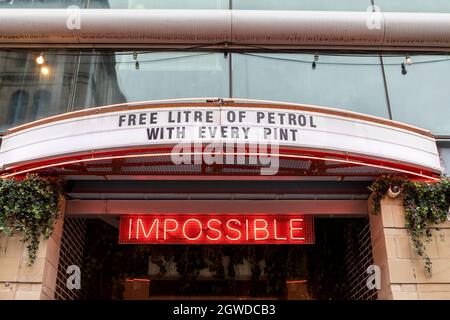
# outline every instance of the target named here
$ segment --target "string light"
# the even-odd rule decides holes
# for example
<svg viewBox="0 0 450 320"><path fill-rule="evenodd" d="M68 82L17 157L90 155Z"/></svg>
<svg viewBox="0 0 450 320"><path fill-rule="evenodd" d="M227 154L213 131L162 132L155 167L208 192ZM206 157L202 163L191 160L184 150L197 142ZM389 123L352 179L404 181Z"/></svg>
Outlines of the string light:
<svg viewBox="0 0 450 320"><path fill-rule="evenodd" d="M315 70L317 65L317 63L319 60L319 56L317 52L316 53L314 57L314 60L312 64L312 69Z"/></svg>
<svg viewBox="0 0 450 320"><path fill-rule="evenodd" d="M410 56L406 56L405 61L406 65L412 65L413 63L413 61L411 57Z"/></svg>
<svg viewBox="0 0 450 320"><path fill-rule="evenodd" d="M400 72L404 75L408 74L407 73L406 65L407 64L403 63L401 65L402 71Z"/></svg>
<svg viewBox="0 0 450 320"><path fill-rule="evenodd" d="M46 65L42 65L41 69L40 70L41 74L45 76L48 76L50 72L50 70L48 66Z"/></svg>
<svg viewBox="0 0 450 320"><path fill-rule="evenodd" d="M39 65L43 65L45 63L45 59L42 51L37 58L36 56L36 63Z"/></svg>
<svg viewBox="0 0 450 320"><path fill-rule="evenodd" d="M133 60L135 60L135 69L138 70L139 70L140 66L139 63L138 59L137 61L138 56L137 52L134 52L133 55Z"/></svg>
<svg viewBox="0 0 450 320"><path fill-rule="evenodd" d="M402 72L403 75L406 75L408 71L407 70L406 66L408 65L412 65L413 63L413 62L412 58L408 55L405 57L405 61L401 64Z"/></svg>
<svg viewBox="0 0 450 320"><path fill-rule="evenodd" d="M210 46L224 45L224 51L227 50L227 46L230 46L230 43L225 44L221 42L212 44L173 49L157 50L147 50L139 51L139 54L149 54L161 52L186 52L191 50L212 47ZM56 52L46 53L46 55L59 56L110 56L111 52L106 50L104 52L100 51L82 52L77 51L71 52ZM333 57L380 57L381 53L371 52L366 53L338 52L332 51L326 52L327 51L320 53L323 55ZM433 57L442 56L446 56L446 58L427 60L422 60L414 63L410 55L406 56L405 65L416 64L424 64L446 62L450 62L449 56L440 54L423 53L423 55L428 55ZM311 64L311 61L307 61L299 59L284 58L278 57L272 57L248 53L242 52L235 52L238 54L261 57L262 58L270 58L278 60L298 62ZM341 62L321 62L321 64L328 65L341 65L372 66L381 65L377 63ZM251 45L243 45L250 48L263 49L267 51L272 51L277 54L284 53L292 53L292 51L280 50L276 50L272 48L268 48ZM172 60L182 58L189 57L191 55L145 60L146 62ZM137 54L129 51L118 51L113 52L114 56ZM29 50L7 49L3 51L30 53L34 52ZM386 58L398 58L400 54L383 54L381 55ZM197 56L212 54L215 52L212 51L199 53L197 51ZM393 62L391 63L383 63L385 66L398 65L398 62ZM309 52L300 50L296 53L302 54L306 54ZM128 62L117 62L120 63L130 63ZM41 50L41 54L36 59L43 54ZM16 59L14 56L10 58ZM317 61L315 65L317 66Z"/></svg>

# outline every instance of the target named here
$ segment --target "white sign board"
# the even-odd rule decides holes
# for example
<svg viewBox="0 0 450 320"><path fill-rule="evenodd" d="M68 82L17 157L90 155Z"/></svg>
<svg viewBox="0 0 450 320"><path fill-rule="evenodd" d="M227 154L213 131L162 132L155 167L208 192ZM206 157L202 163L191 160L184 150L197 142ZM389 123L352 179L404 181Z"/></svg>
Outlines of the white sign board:
<svg viewBox="0 0 450 320"><path fill-rule="evenodd" d="M199 142L208 143L222 142L227 143L276 143L281 146L374 158L421 168L437 172L441 171L439 156L434 138L397 126L386 124L379 121L370 121L370 117L348 117L317 108L313 111L297 110L280 106L276 108L247 106L240 104L236 106L212 106L164 107L144 106L140 109L105 112L80 116L45 122L7 134L4 138L0 151L0 164L5 169L15 165L78 153L88 153L104 150L125 149L131 147L149 147L158 145Z"/></svg>

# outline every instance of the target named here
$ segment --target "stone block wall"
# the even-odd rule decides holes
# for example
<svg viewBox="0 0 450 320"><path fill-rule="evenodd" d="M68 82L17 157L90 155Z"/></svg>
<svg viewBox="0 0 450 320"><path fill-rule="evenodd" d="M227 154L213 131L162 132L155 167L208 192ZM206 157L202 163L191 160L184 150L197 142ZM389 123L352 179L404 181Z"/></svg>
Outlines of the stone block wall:
<svg viewBox="0 0 450 320"><path fill-rule="evenodd" d="M63 222L62 218L58 220L51 238L47 240L42 240L39 249L35 263L31 266L28 265L28 255L25 243L21 242L19 236L8 237L2 233L0 236L0 300L27 300L54 299L59 253Z"/></svg>
<svg viewBox="0 0 450 320"><path fill-rule="evenodd" d="M425 270L423 259L417 255L405 225L405 214L401 196L394 199L386 197L381 203L381 212L377 214L370 213L370 218L374 263L381 268L381 288L378 293L378 299L408 300L443 299L450 299L450 222L442 223L440 231L432 230L432 242L425 242L426 250L432 261L432 276L428 275ZM371 200L368 204L371 208Z"/></svg>

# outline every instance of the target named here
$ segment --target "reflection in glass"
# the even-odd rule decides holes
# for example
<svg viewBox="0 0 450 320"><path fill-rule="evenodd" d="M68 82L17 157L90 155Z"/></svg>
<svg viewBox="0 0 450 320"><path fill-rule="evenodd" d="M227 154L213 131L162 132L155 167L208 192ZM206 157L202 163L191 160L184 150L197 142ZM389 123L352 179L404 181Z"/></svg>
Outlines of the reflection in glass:
<svg viewBox="0 0 450 320"><path fill-rule="evenodd" d="M375 0L375 4L379 7L381 11L390 12L437 12L439 13L450 12L450 1L446 0Z"/></svg>
<svg viewBox="0 0 450 320"><path fill-rule="evenodd" d="M387 82L393 117L394 120L400 121L431 130L434 135L450 135L450 92L449 88L450 76L450 56L412 56L413 64L405 66L407 72L404 76L401 71L401 64L406 61L404 56L401 57L384 57Z"/></svg>
<svg viewBox="0 0 450 320"><path fill-rule="evenodd" d="M86 4L86 0L0 0L0 9L15 8L66 8L73 5L77 6L81 8L85 8Z"/></svg>
<svg viewBox="0 0 450 320"><path fill-rule="evenodd" d="M438 149L439 150L440 158L442 159L444 172L445 175L448 176L450 175L450 146L446 145L448 146L443 146Z"/></svg>
<svg viewBox="0 0 450 320"><path fill-rule="evenodd" d="M27 104L28 106L29 95L26 91L22 90L17 90L19 91L14 92L10 100L8 121L11 125L15 125L23 122L25 118L26 114Z"/></svg>
<svg viewBox="0 0 450 320"><path fill-rule="evenodd" d="M233 97L283 101L304 104L309 104L342 109L388 118L388 111L380 61L380 57L368 57L319 56L315 68L313 67L314 55L306 54L233 54Z"/></svg>
<svg viewBox="0 0 450 320"><path fill-rule="evenodd" d="M233 53L226 56L222 53L210 52L137 52L137 56L130 52L82 52L71 50L46 51L44 55L50 71L46 77L40 71L40 66L36 64L35 59L39 52L1 50L0 55L0 133L11 127L38 119L74 110L127 102L182 98L217 97L228 97L231 90L234 98L244 98L283 101L342 109L389 118L387 100L379 56L319 55L314 68L314 54L291 54ZM405 66L407 73L402 75L402 66L406 56L388 56L384 57L387 84L393 119L428 129L437 135L450 135L450 92L447 87L450 80L450 56L444 55L412 56L413 64ZM230 56L232 61L232 79L230 79Z"/></svg>
<svg viewBox="0 0 450 320"><path fill-rule="evenodd" d="M135 60L132 54L119 53L110 55L88 56L82 58L79 69L77 81L74 105L76 109L120 103L151 100L181 98L208 97L215 96L228 97L228 60L222 53L208 53L158 52L156 53L138 53Z"/></svg>
<svg viewBox="0 0 450 320"><path fill-rule="evenodd" d="M87 108L92 107L126 102L126 99L119 87L115 66L116 66L116 62L114 53L102 53L104 54L92 55L81 55L80 62L77 68L77 73L75 93L74 103L76 107Z"/></svg>
<svg viewBox="0 0 450 320"><path fill-rule="evenodd" d="M34 119L42 118L46 116L47 116L47 110L46 106L48 106L51 102L51 93L47 90L37 90L34 95L33 99L32 114L31 118Z"/></svg>
<svg viewBox="0 0 450 320"><path fill-rule="evenodd" d="M232 9L259 10L306 10L329 11L366 11L371 5L371 0L232 0Z"/></svg>
<svg viewBox="0 0 450 320"><path fill-rule="evenodd" d="M71 101L71 90L73 83L74 62L77 52L73 52L69 54L65 51L46 52L46 62L49 67L49 75L45 76L40 72L40 66L35 63L36 53L14 51L0 51L0 133L10 127L22 124L40 118L52 115L68 112ZM17 92L26 92L26 97L23 93L18 94Z"/></svg>
<svg viewBox="0 0 450 320"><path fill-rule="evenodd" d="M100 8L123 9L229 9L229 0L89 0L89 8Z"/></svg>
<svg viewBox="0 0 450 320"><path fill-rule="evenodd" d="M228 58L222 53L200 53L178 52L138 53L136 57L131 53L105 51L93 53L60 50L45 53L46 62L50 71L48 76L43 75L35 61L37 53L14 51L0 51L0 133L10 127L45 117L74 110L127 102L163 99L207 97L229 97Z"/></svg>

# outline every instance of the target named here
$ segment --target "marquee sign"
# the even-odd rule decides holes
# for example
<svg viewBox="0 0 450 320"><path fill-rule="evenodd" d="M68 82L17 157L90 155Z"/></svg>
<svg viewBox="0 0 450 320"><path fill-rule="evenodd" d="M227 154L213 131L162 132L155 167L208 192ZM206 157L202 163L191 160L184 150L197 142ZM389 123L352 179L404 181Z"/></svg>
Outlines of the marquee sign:
<svg viewBox="0 0 450 320"><path fill-rule="evenodd" d="M146 104L137 103L132 105L121 105L85 110L44 119L10 130L3 138L0 153L0 165L4 171L25 165L75 156L86 155L95 160L95 153L114 150L127 150L186 144L198 144L217 143L228 144L239 143L276 145L282 148L288 148L333 154L341 158L356 157L389 163L392 167L413 168L415 172L423 172L437 174L441 172L439 156L435 140L428 131L383 119L340 110L309 106L256 103L232 103L221 105L212 103Z"/></svg>
<svg viewBox="0 0 450 320"><path fill-rule="evenodd" d="M121 216L119 243L124 244L314 244L314 236L313 217L293 214L285 215L266 215L252 214L244 215L240 214L232 215L227 214L183 215L149 214L151 215L135 215Z"/></svg>

